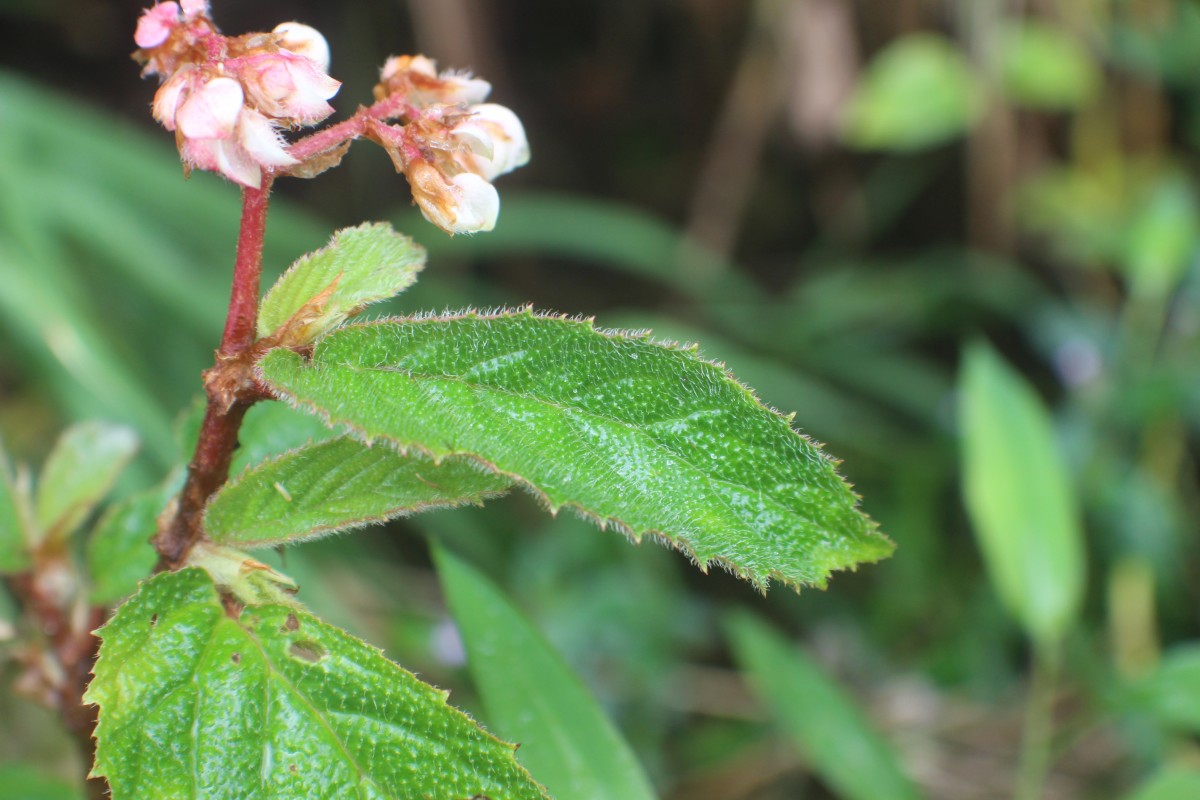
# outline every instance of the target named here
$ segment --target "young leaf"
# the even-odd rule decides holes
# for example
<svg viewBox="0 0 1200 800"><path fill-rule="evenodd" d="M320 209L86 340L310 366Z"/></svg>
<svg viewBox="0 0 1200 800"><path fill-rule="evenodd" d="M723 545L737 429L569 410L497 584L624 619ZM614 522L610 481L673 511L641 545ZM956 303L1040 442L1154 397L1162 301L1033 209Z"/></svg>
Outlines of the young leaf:
<svg viewBox="0 0 1200 800"><path fill-rule="evenodd" d="M737 660L747 674L761 701L802 749L812 766L838 797L848 800L916 800L920 795L901 770L893 753L838 684L825 675L817 665L764 624L748 614L738 614L729 619L728 628Z"/></svg>
<svg viewBox="0 0 1200 800"><path fill-rule="evenodd" d="M1134 689L1135 695L1139 701L1138 708L1149 713L1170 727L1192 733L1200 733L1200 644L1191 644L1175 648L1166 653L1154 672L1138 682Z"/></svg>
<svg viewBox="0 0 1200 800"><path fill-rule="evenodd" d="M211 580L204 571L192 568L155 576L102 628L100 654L85 701L100 705L94 774L108 778L114 800L228 798L232 800L308 800L315 797L468 798L482 795L495 800L544 800L546 795L513 758L514 747L492 737L463 714L445 704L446 695L388 661L379 651L298 609L281 606L248 607L236 618L229 616Z"/></svg>
<svg viewBox="0 0 1200 800"><path fill-rule="evenodd" d="M45 464L38 483L36 501L36 519L42 535L61 539L73 532L112 487L120 473L136 451L139 442L133 431L127 427L98 422L86 422L74 426L63 433Z"/></svg>
<svg viewBox="0 0 1200 800"><path fill-rule="evenodd" d="M587 690L540 634L484 575L439 546L433 552L450 608L466 645L471 674L483 700L489 722L505 737L521 742L519 761L538 777L557 800L652 800L656 796L630 748Z"/></svg>
<svg viewBox="0 0 1200 800"><path fill-rule="evenodd" d="M1084 589L1084 556L1079 514L1065 464L1056 446L1049 416L1031 389L988 347L978 343L967 349L961 389L962 416L963 478L966 503L990 576L1002 601L1036 641L1046 645L1060 638L1076 617Z"/></svg>
<svg viewBox="0 0 1200 800"><path fill-rule="evenodd" d="M966 59L952 43L942 36L920 32L897 39L874 57L847 105L843 138L858 148L907 151L941 144L965 133L981 112L981 91Z"/></svg>
<svg viewBox="0 0 1200 800"><path fill-rule="evenodd" d="M318 343L311 360L284 349L269 351L260 363L261 378L281 396L363 436L441 457L463 453L533 489L555 510L567 505L639 539L646 534L660 537L692 556L703 569L716 562L763 588L771 577L793 586L809 583L824 585L830 572L887 556L894 546L856 506L856 497L836 473L833 461L716 365L703 361L692 350L656 343L644 336L601 332L587 322L520 311L364 323L336 330Z"/></svg>
<svg viewBox="0 0 1200 800"><path fill-rule="evenodd" d="M223 487L206 508L204 524L208 536L218 543L245 546L272 546L392 518L427 509L473 503L504 493L512 485L503 477L489 473L464 458L445 459L438 463L417 454L404 455L385 445L370 448L354 439L340 437L294 449L250 469Z"/></svg>
<svg viewBox="0 0 1200 800"><path fill-rule="evenodd" d="M1002 26L996 39L1002 87L1008 96L1018 103L1035 108L1066 110L1078 108L1088 103L1097 95L1102 83L1099 62L1080 40L1062 28L1035 21L1023 21Z"/></svg>
<svg viewBox="0 0 1200 800"><path fill-rule="evenodd" d="M113 506L101 517L87 543L87 562L93 585L89 600L94 604L109 605L129 595L136 589L138 582L148 577L156 564L158 556L150 539L156 534L158 517L179 487L179 480L170 480L162 487L135 495Z"/></svg>
<svg viewBox="0 0 1200 800"><path fill-rule="evenodd" d="M21 496L14 476L11 471L6 452L0 444L0 574L18 572L29 566L29 534L23 520L22 503L28 503L28 496Z"/></svg>
<svg viewBox="0 0 1200 800"><path fill-rule="evenodd" d="M410 239L397 233L386 223L372 223L337 231L328 246L298 260L278 281L262 301L258 321L259 338L274 335L282 343L294 346L307 344L361 310L364 306L387 299L401 292L413 283L425 260L424 250Z"/></svg>

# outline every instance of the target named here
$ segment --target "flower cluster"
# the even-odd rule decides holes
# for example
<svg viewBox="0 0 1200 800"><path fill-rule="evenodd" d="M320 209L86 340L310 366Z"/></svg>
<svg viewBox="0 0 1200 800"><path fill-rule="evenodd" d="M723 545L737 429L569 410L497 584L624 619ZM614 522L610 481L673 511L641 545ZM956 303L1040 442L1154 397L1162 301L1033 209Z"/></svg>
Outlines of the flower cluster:
<svg viewBox="0 0 1200 800"><path fill-rule="evenodd" d="M326 74L330 51L319 31L295 22L284 23L271 32L234 37L221 36L208 16L207 0L160 3L143 13L135 33L136 57L145 64L145 72L164 78L153 102L153 115L167 130L175 132L184 166L217 172L246 187L260 187L263 171L279 171L299 164L290 154L279 128L309 125L325 120L333 110L327 101L341 86Z"/></svg>
<svg viewBox="0 0 1200 800"><path fill-rule="evenodd" d="M319 131L289 146L280 131L322 122L333 111L328 102L341 84L328 76L329 48L319 31L295 22L283 23L270 32L231 37L221 35L209 17L207 0L163 2L145 11L136 29L137 57L146 73L163 79L153 102L153 115L167 130L174 131L185 168L214 171L246 187L261 188L264 175L285 173L309 178L339 161L352 139L364 136L385 147L398 171L407 176L415 202L428 220L451 234L485 231L493 228L499 211L499 197L491 181L529 161L529 148L523 126L512 110L485 101L492 88L487 81L454 71L438 72L434 61L422 55L388 58L375 91L376 104L360 110L349 120Z"/></svg>
<svg viewBox="0 0 1200 800"><path fill-rule="evenodd" d="M403 125L374 124L367 134L386 148L398 171L407 175L416 203L428 221L451 233L492 230L499 210L499 198L490 181L528 162L530 154L524 128L514 112L503 106L483 102L491 90L489 82L456 72L437 72L435 62L424 56L402 56L390 58L381 71L381 80L374 93L380 102L401 97L405 105Z"/></svg>

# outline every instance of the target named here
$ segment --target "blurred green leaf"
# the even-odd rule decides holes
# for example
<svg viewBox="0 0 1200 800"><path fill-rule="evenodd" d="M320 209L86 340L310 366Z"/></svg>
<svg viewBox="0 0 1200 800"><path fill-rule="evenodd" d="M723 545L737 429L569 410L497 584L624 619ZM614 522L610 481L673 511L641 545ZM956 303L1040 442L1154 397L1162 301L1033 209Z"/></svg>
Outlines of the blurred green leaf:
<svg viewBox="0 0 1200 800"><path fill-rule="evenodd" d="M1194 800L1200 796L1200 771L1179 767L1167 767L1149 779L1130 794L1125 796L1124 800Z"/></svg>
<svg viewBox="0 0 1200 800"><path fill-rule="evenodd" d="M223 487L210 501L205 510L204 529L214 542L248 548L270 546L312 538L425 510L472 503L477 504L507 491L512 482L464 458L446 458L438 462L415 453L401 454L384 443L370 447L346 436L303 446L254 466Z"/></svg>
<svg viewBox="0 0 1200 800"><path fill-rule="evenodd" d="M367 305L385 300L401 292L415 281L425 259L424 251L409 238L398 234L386 223L370 223L337 231L328 246L298 259L279 279L261 302L258 321L258 337L275 336L290 346L306 345L360 311Z"/></svg>
<svg viewBox="0 0 1200 800"><path fill-rule="evenodd" d="M471 674L483 700L489 721L505 737L520 742L518 758L546 787L557 800L649 800L657 796L625 741L580 681L534 627L484 575L443 548L435 546L434 555L447 600L466 646Z"/></svg>
<svg viewBox="0 0 1200 800"><path fill-rule="evenodd" d="M968 130L982 110L982 90L972 73L970 65L952 42L942 36L923 33L909 35L894 41L874 57L862 75L845 111L843 137L849 145L863 149L910 151L944 143L960 136Z"/></svg>
<svg viewBox="0 0 1200 800"><path fill-rule="evenodd" d="M139 493L113 506L101 517L87 543L86 557L92 584L90 602L101 605L112 605L133 593L140 581L150 576L158 558L151 540L157 532L158 517L182 484L182 472L178 477L170 480L162 487Z"/></svg>
<svg viewBox="0 0 1200 800"><path fill-rule="evenodd" d="M56 778L50 778L23 764L0 764L0 782L5 800L83 800L84 794L78 787Z"/></svg>
<svg viewBox="0 0 1200 800"><path fill-rule="evenodd" d="M963 475L966 505L992 582L1003 603L1037 643L1047 645L1057 641L1073 623L1081 605L1086 575L1079 512L1065 463L1056 443L1049 416L1032 389L988 346L977 342L966 349L960 387Z"/></svg>
<svg viewBox="0 0 1200 800"><path fill-rule="evenodd" d="M420 215L409 210L393 215L399 229L410 231L428 251L431 261L485 255L491 257L523 253L580 259L602 264L618 271L662 282L689 297L719 297L726 300L760 298L763 292L743 277L729 261L708 251L672 226L644 210L592 198L545 192L505 192L502 224L485 236L446 237L421 221Z"/></svg>
<svg viewBox="0 0 1200 800"><path fill-rule="evenodd" d="M791 586L825 583L831 571L886 557L894 547L857 507L857 498L837 475L829 458L722 370L685 349L656 343L643 336L596 330L591 323L524 312L475 313L351 325L320 340L310 360L283 349L270 351L259 364L265 382L282 396L334 422L351 425L365 438L382 438L402 448L413 447L437 457L462 453L526 485L555 508L569 506L638 537L654 533L693 557L703 568L716 562L763 587L772 578Z"/></svg>
<svg viewBox="0 0 1200 800"><path fill-rule="evenodd" d="M755 690L761 704L796 742L809 761L811 767L838 796L847 800L914 800L921 796L900 768L896 756L863 715L852 698L813 661L791 645L772 629L748 613L737 613L727 618L727 627L736 658Z"/></svg>
<svg viewBox="0 0 1200 800"><path fill-rule="evenodd" d="M1073 36L1063 29L1033 20L1009 23L998 33L997 44L1002 86L1006 94L1019 104L1040 109L1067 110L1080 108L1097 96L1101 83L1101 74L1095 57Z"/></svg>
<svg viewBox="0 0 1200 800"><path fill-rule="evenodd" d="M448 693L433 688L384 658L381 652L297 608L276 605L248 606L236 619L228 615L212 579L200 569L155 575L100 631L101 653L84 701L100 705L94 774L108 778L114 800L167 797L182 800L219 796L266 800L308 800L314 797L488 797L500 800L547 798L513 758L514 747L497 740L445 702Z"/></svg>
<svg viewBox="0 0 1200 800"><path fill-rule="evenodd" d="M94 421L81 423L71 427L62 434L47 460L39 477L36 498L36 520L42 536L60 540L70 535L110 490L138 447L138 438L131 428Z"/></svg>
<svg viewBox="0 0 1200 800"><path fill-rule="evenodd" d="M1166 653L1153 673L1140 681L1133 688L1140 709L1151 714L1168 726L1194 733L1200 733L1200 644L1194 643L1177 647Z"/></svg>
<svg viewBox="0 0 1200 800"><path fill-rule="evenodd" d="M1188 267L1195 261L1200 240L1200 227L1197 223L1198 206L1195 192L1189 181L1182 174L1169 174L1159 179L1148 191L1148 196L1136 208L1125 239L1124 261L1130 275L1133 294L1162 300L1173 291Z"/></svg>
<svg viewBox="0 0 1200 800"><path fill-rule="evenodd" d="M27 567L29 562L30 533L26 528L20 504L29 500L21 498L2 442L0 442L0 574L17 572Z"/></svg>

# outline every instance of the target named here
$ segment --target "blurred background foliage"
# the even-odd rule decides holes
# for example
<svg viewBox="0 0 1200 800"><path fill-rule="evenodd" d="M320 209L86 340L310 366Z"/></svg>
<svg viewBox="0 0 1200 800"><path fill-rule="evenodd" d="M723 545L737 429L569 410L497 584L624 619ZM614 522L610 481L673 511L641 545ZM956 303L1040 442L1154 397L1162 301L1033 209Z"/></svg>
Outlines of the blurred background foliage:
<svg viewBox="0 0 1200 800"><path fill-rule="evenodd" d="M528 303L700 344L833 453L899 551L890 561L835 578L828 591L762 596L725 574L702 575L677 555L543 513L527 496L420 518L287 552L282 559L314 609L378 644L484 718L425 543L431 536L483 571L535 622L616 721L662 797L694 800L853 797L1003 798L1045 761L1045 788L1026 797L1194 799L1200 779L1200 583L1200 283L1196 148L1200 141L1200 6L1192 0L677 0L594 2L447 0L215 3L214 15L226 32L265 29L291 17L317 26L331 41L341 114L368 100L377 68L391 52L425 52L445 67L472 67L527 124L534 161L501 183L502 217L495 233L450 240L419 219L383 153L362 145L318 181L280 181L268 228L267 270L276 274L339 227L384 218L429 246L427 274L389 312ZM69 421L97 417L136 424L145 442L131 490L180 463L172 422L191 401L219 336L238 212L237 190L205 174L184 181L170 140L147 114L154 88L128 58L140 2L0 0L0 430L14 459L37 464ZM72 769L49 715L7 694L0 702L0 760ZM858 747L878 755L874 795L845 758ZM957 411L964 393L981 432L964 444ZM1001 466L1007 433L1036 442ZM15 612L0 591L0 635L12 638ZM1052 495L1022 518L1026 491Z"/></svg>

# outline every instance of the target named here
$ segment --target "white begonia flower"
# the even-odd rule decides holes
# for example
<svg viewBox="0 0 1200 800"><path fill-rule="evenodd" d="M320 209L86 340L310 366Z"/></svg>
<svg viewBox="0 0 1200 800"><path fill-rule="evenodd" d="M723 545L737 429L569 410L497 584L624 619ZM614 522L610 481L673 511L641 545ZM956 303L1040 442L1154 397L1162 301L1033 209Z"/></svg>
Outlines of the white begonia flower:
<svg viewBox="0 0 1200 800"><path fill-rule="evenodd" d="M241 84L231 78L220 77L210 80L199 89L190 93L178 108L175 115L175 123L182 135L189 139L225 139L231 137L244 103L244 94Z"/></svg>
<svg viewBox="0 0 1200 800"><path fill-rule="evenodd" d="M208 0L181 0L182 11L186 17L191 18L202 14L207 16L209 12L209 4Z"/></svg>
<svg viewBox="0 0 1200 800"><path fill-rule="evenodd" d="M458 197L455 220L451 229L453 233L470 233L491 231L495 226L498 217L500 201L498 193L492 184L478 175L470 172L464 172L449 179Z"/></svg>
<svg viewBox="0 0 1200 800"><path fill-rule="evenodd" d="M187 96L194 92L196 86L202 79L199 72L195 67L189 65L181 68L158 88L152 106L152 115L168 131L176 131L176 116L181 104Z"/></svg>
<svg viewBox="0 0 1200 800"><path fill-rule="evenodd" d="M279 24L272 31L279 36L278 43L280 47L290 52L307 58L313 62L321 72L328 73L331 59L329 46L324 36L313 27L293 21Z"/></svg>
<svg viewBox="0 0 1200 800"><path fill-rule="evenodd" d="M517 116L509 108L496 104L481 104L470 107L473 114L453 128L452 135L462 140L470 150L468 168L489 180L493 179L528 163L530 156L529 144L522 124Z"/></svg>
<svg viewBox="0 0 1200 800"><path fill-rule="evenodd" d="M415 201L426 219L443 230L453 234L489 231L494 228L499 211L499 195L491 184L474 173L464 172L449 178L439 169L428 162L419 161L412 164L406 172Z"/></svg>

